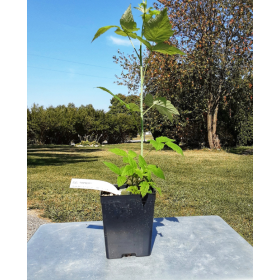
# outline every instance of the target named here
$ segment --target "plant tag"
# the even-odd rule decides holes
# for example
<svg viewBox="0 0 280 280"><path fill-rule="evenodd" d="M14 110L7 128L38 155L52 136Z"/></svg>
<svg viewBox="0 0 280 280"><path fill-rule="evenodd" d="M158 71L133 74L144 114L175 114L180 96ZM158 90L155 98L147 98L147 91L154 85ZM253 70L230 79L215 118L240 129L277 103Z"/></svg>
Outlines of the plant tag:
<svg viewBox="0 0 280 280"><path fill-rule="evenodd" d="M80 179L72 178L70 185L70 188L74 188L89 189L98 190L107 192L119 195L121 194L121 191L116 188L115 186L110 183L104 181L98 180L84 179Z"/></svg>

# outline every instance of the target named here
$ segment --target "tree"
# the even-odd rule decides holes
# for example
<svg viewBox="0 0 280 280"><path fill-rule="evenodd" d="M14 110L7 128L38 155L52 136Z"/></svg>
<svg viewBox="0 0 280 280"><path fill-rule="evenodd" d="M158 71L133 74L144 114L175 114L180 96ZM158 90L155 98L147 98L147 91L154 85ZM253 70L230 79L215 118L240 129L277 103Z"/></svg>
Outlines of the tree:
<svg viewBox="0 0 280 280"><path fill-rule="evenodd" d="M32 144L36 142L36 127L34 122L32 113L31 109L27 108L27 142L28 144Z"/></svg>
<svg viewBox="0 0 280 280"><path fill-rule="evenodd" d="M27 114L28 120L27 128L28 130L28 135L33 138L31 138L32 142L37 143L43 144L46 142L48 130L50 129L50 121L48 117L45 109L37 104L33 104L29 111L28 116Z"/></svg>
<svg viewBox="0 0 280 280"><path fill-rule="evenodd" d="M253 101L252 88L253 78L251 74L247 75L243 74L245 75L240 75L240 78L235 80L237 86L233 84L232 87L234 90L230 97L224 96L223 101L219 106L220 118L220 124L218 128L218 132L222 137L224 145L253 145Z"/></svg>
<svg viewBox="0 0 280 280"><path fill-rule="evenodd" d="M227 0L205 0L201 1L183 0L158 0L163 6L168 8L168 13L173 27L175 31L174 35L181 49L187 53L188 66L192 66L187 71L194 73L198 79L196 86L200 87L201 93L203 93L203 99L206 105L208 138L210 149L219 147L219 140L216 133L219 103L224 96L232 95L234 89L230 88L235 78L240 76L240 72L252 72L252 66L253 4L252 0ZM155 8L161 6L155 3Z"/></svg>
<svg viewBox="0 0 280 280"><path fill-rule="evenodd" d="M138 128L136 124L135 119L130 115L128 115L124 113L115 114L111 114L107 113L106 115L109 126L107 139L108 144L111 144L122 143L126 142L132 138L137 136Z"/></svg>

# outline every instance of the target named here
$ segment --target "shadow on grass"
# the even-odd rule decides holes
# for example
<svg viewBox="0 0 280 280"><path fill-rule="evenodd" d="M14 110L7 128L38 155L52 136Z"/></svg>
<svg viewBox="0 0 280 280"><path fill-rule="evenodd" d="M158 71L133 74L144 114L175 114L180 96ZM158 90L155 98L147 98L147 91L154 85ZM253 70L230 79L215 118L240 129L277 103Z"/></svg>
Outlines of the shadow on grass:
<svg viewBox="0 0 280 280"><path fill-rule="evenodd" d="M36 146L38 147L28 147L27 151L28 153L45 152L58 152L77 153L88 153L100 151L103 149L90 148L84 147L85 148L79 147L63 147L59 146L47 147L40 147Z"/></svg>
<svg viewBox="0 0 280 280"><path fill-rule="evenodd" d="M98 156L97 158L96 156L92 157L84 157L79 154L70 154L72 155L45 153L41 153L35 154L37 153L33 152L30 155L28 152L27 165L30 168L34 168L38 166L50 166L50 165L54 166L58 166L75 163L88 162L97 161Z"/></svg>
<svg viewBox="0 0 280 280"><path fill-rule="evenodd" d="M253 147L244 147L240 146L242 147L235 147L227 149L227 152L236 154L241 155L253 155Z"/></svg>

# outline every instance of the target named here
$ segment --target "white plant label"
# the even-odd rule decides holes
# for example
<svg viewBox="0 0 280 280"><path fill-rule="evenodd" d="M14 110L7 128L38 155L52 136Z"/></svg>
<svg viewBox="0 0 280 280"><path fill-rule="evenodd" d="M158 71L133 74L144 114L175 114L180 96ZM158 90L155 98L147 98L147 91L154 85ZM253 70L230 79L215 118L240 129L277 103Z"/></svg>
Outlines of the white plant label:
<svg viewBox="0 0 280 280"><path fill-rule="evenodd" d="M72 178L70 185L70 188L74 188L89 189L98 190L107 192L119 195L121 194L121 191L116 188L115 186L110 183L104 181L98 180L84 179L80 179Z"/></svg>

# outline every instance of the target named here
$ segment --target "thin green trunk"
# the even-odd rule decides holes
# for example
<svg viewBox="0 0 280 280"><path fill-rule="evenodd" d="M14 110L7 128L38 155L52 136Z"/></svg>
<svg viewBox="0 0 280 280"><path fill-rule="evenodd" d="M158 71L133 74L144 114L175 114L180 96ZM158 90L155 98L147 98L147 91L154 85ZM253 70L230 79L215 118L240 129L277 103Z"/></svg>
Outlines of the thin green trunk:
<svg viewBox="0 0 280 280"><path fill-rule="evenodd" d="M141 125L141 155L143 158L143 152L144 134L144 129L143 106L143 86L144 80L143 73L142 56L142 42L140 42L140 70L141 84L140 101L140 107ZM143 30L144 25L142 25L141 36L142 39L143 37ZM145 13L144 15L144 19L143 23L145 20Z"/></svg>
<svg viewBox="0 0 280 280"><path fill-rule="evenodd" d="M140 66L141 83L140 102L140 107L141 123L141 156L143 156L143 150L144 134L144 127L143 110L143 68L144 67Z"/></svg>

